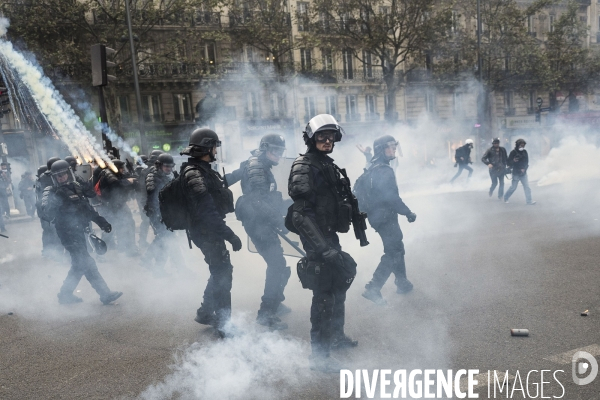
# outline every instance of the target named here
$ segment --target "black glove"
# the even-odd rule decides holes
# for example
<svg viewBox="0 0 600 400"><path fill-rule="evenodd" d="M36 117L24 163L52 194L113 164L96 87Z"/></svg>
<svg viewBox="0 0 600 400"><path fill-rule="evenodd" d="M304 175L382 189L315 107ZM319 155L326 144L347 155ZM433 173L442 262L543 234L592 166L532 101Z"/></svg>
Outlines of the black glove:
<svg viewBox="0 0 600 400"><path fill-rule="evenodd" d="M146 216L150 218L151 217L155 214L155 210L147 205L145 205L143 209L144 209Z"/></svg>
<svg viewBox="0 0 600 400"><path fill-rule="evenodd" d="M415 221L417 217L417 215L413 212L409 213L411 214L406 215L406 217L409 223L411 223Z"/></svg>
<svg viewBox="0 0 600 400"><path fill-rule="evenodd" d="M242 246L242 244L241 240L237 235L233 234L231 234L233 235L226 240L231 243L233 250L237 252L237 251L241 250Z"/></svg>
<svg viewBox="0 0 600 400"><path fill-rule="evenodd" d="M103 217L100 216L96 222L97 224L104 232L109 233L112 231L112 227L110 223Z"/></svg>
<svg viewBox="0 0 600 400"><path fill-rule="evenodd" d="M341 267L343 266L343 259L341 255L336 249L331 248L323 252L321 256L326 263Z"/></svg>

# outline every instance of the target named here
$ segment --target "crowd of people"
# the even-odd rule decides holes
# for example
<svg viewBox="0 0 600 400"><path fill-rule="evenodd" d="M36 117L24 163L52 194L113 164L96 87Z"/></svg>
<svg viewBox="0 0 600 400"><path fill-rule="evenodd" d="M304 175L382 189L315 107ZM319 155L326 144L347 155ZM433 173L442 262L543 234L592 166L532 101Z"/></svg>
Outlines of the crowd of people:
<svg viewBox="0 0 600 400"><path fill-rule="evenodd" d="M73 293L83 276L98 293L101 303L110 304L124 293L110 290L95 262L102 261L107 248L119 252L125 257L136 257L157 277L165 276L167 260L177 269L186 269L176 231L184 231L190 248L195 245L202 253L211 273L194 321L213 327L220 338L235 335L237 330L230 324L233 269L226 241L234 251L242 250L242 240L226 223L225 216L233 212L266 264L265 283L256 322L273 330L287 329L287 325L281 318L292 310L284 304L284 292L292 272L286 261L280 239L292 232L300 236L303 256L295 267L302 286L313 293L310 311L311 369L336 373L341 366L331 354L332 350L357 346L358 342L344 332L346 293L355 279L357 265L350 253L342 250L338 234L349 232L351 226L361 246L369 245L365 233L367 220L383 242L383 256L361 295L379 306L387 303L380 291L393 273L397 294L409 293L414 287L407 277L404 238L396 215L404 215L411 224L418 217L401 199L392 162L399 148L397 140L389 135L376 138L371 149L361 149L367 156L367 166L352 188L345 170L334 163L330 155L346 133L332 115L322 114L311 119L302 134L308 150L293 161L288 180L288 200L284 200L272 171L286 151L285 138L276 134L263 135L258 147L236 170L222 177L213 167L221 143L217 133L202 127L191 133L189 144L181 154L189 157L177 173L172 155L155 150L148 157L141 155L136 167L114 158L105 166L96 166L89 181L77 174L78 163L74 157L52 158L37 170L37 180L25 172L19 187L29 215L39 214L42 230L43 256L60 261L67 251L71 257L71 267L57 296L62 305L83 301ZM527 180L528 158L523 138L517 141L509 156L497 138L481 159L488 166L492 185L489 191L490 198L498 185L498 197L507 203L519 182L524 186L528 204L533 204ZM456 163L460 167L452 182L466 169L470 174L472 140L456 150ZM137 244L135 223L128 201L136 199L142 217ZM508 167L512 168L512 185L504 195L504 179ZM239 182L243 193L236 201L229 187ZM102 230L102 240L92 233L91 221ZM146 241L150 227L155 235L150 245Z"/></svg>

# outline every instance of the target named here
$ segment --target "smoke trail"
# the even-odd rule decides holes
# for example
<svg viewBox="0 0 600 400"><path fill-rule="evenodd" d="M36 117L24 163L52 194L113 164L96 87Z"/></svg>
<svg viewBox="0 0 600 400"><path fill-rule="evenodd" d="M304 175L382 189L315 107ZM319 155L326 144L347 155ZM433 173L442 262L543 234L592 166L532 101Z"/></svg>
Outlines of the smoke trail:
<svg viewBox="0 0 600 400"><path fill-rule="evenodd" d="M28 61L20 52L16 51L10 42L0 39L0 69L5 66L12 74L13 70L27 88L39 110L44 116L49 125L54 128L57 134L73 154L88 161L93 159L101 166L108 165L112 170L116 169L105 152L95 138L87 129L71 107L55 88L50 79L43 75L41 68ZM107 134L110 139L115 141L115 145L135 157L136 155L127 144L112 131L108 130ZM0 37L5 36L10 21L5 18L0 18ZM95 122L95 128L102 129L101 123ZM5 71L1 75L6 76Z"/></svg>

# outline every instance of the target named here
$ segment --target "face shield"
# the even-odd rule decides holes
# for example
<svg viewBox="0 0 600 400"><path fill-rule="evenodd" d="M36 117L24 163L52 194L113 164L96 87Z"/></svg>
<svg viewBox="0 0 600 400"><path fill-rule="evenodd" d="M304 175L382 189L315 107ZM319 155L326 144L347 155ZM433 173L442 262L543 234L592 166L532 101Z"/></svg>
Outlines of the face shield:
<svg viewBox="0 0 600 400"><path fill-rule="evenodd" d="M57 187L67 185L70 183L75 182L75 176L70 168L66 168L55 172L52 172L51 176L54 186Z"/></svg>

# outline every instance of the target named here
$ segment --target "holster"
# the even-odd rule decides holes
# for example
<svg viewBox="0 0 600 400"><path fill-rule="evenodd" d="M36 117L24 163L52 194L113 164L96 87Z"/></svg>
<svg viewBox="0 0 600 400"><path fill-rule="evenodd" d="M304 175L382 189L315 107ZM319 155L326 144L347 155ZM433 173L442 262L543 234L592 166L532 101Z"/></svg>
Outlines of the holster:
<svg viewBox="0 0 600 400"><path fill-rule="evenodd" d="M297 273L300 281L304 289L315 290L318 288L319 278L321 271L324 266L321 262L313 261L309 261L305 256L298 261L297 266Z"/></svg>

